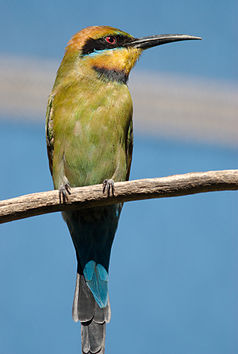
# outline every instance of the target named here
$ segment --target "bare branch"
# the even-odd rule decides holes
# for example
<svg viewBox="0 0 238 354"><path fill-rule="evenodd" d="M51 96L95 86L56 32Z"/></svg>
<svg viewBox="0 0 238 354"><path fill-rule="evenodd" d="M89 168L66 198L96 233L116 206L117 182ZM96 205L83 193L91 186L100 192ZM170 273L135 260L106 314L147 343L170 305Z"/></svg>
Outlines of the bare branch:
<svg viewBox="0 0 238 354"><path fill-rule="evenodd" d="M238 170L225 170L221 171L214 171L190 173L159 178L144 179L126 182L121 182L115 183L115 196L109 197L102 192L103 188L102 185L96 185L71 189L72 192L67 203L60 204L58 191L51 191L31 194L11 199L0 201L0 223L2 223L47 213L59 211L93 207L112 204L120 202L157 198L161 198L181 196L199 193L215 191L238 190Z"/></svg>

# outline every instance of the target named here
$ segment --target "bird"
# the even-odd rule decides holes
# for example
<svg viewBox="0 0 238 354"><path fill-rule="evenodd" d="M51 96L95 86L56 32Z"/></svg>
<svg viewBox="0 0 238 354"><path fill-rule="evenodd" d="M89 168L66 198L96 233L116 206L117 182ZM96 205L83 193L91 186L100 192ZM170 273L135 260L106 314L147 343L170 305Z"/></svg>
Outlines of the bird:
<svg viewBox="0 0 238 354"><path fill-rule="evenodd" d="M49 165L55 189L59 190L60 203L67 203L73 187L102 184L102 193L107 193L108 198L114 194L114 182L129 180L133 146L133 125L132 120L133 108L132 99L127 84L130 72L144 50L164 44L179 41L201 39L200 37L180 34L156 35L138 38L118 29L108 26L91 26L81 30L72 37L67 46L54 83L52 91L49 96L46 117L46 137ZM76 284L72 312L72 317L75 322L81 321L81 342L83 354L105 353L105 337L106 323L110 322L111 312L108 292L109 266L111 249L122 207L121 203L117 204L63 212L63 217L67 224L76 251L77 267Z"/></svg>

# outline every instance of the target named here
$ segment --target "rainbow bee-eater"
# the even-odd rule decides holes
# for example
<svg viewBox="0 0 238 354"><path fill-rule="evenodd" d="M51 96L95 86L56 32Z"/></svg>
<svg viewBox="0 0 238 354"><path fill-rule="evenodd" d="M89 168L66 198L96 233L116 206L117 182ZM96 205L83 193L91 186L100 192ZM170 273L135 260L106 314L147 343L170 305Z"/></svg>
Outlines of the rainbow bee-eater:
<svg viewBox="0 0 238 354"><path fill-rule="evenodd" d="M129 178L133 147L132 100L127 85L129 73L144 50L159 45L172 42L200 38L186 35L159 35L140 38L136 38L121 30L106 26L95 26L86 28L75 34L69 42L62 62L58 70L57 75L48 103L46 121L46 132L49 163L55 189L58 189L61 202L67 202L70 197L70 189L73 187L102 184L102 192L113 193L114 187L114 181L125 181ZM74 244L78 264L76 284L72 313L74 321L81 321L82 353L104 353L105 341L105 327L111 315L108 293L108 273L111 248L120 215L122 204L75 211L63 212L63 217L67 224Z"/></svg>

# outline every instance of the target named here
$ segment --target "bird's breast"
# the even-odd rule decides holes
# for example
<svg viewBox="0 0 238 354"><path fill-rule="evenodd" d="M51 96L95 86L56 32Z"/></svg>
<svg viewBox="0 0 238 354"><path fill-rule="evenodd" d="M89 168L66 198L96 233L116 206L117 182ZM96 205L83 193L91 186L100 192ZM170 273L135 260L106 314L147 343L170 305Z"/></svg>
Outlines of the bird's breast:
<svg viewBox="0 0 238 354"><path fill-rule="evenodd" d="M126 85L117 83L108 83L108 84L83 87L70 87L63 92L59 92L59 97L55 96L54 122L54 155L53 166L55 161L63 160L65 175L72 186L80 186L101 183L105 179L124 180L127 174L126 157L126 140L130 122L132 118L132 103L130 94Z"/></svg>

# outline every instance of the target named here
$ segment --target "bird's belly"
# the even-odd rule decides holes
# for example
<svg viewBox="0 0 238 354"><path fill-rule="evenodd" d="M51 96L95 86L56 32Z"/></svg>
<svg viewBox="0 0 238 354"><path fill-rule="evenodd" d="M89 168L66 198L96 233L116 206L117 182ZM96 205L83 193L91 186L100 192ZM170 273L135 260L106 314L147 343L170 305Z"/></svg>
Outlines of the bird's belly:
<svg viewBox="0 0 238 354"><path fill-rule="evenodd" d="M121 144L120 139L113 139L105 134L101 131L95 132L94 130L93 132L76 136L66 145L64 155L64 172L71 186L80 186L98 184L102 183L106 179L113 179L116 181L126 180L126 156L125 147Z"/></svg>

